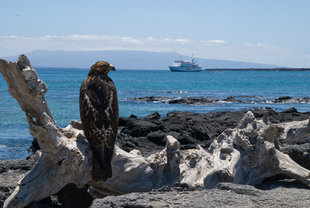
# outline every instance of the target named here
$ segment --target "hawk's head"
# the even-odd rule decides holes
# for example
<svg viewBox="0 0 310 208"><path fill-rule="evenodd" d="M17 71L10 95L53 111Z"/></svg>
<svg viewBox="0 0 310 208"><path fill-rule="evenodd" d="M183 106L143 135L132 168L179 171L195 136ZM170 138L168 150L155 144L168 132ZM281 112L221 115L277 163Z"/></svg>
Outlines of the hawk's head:
<svg viewBox="0 0 310 208"><path fill-rule="evenodd" d="M89 74L103 74L107 75L109 72L110 71L115 71L115 67L107 62L103 61L99 61L97 62L93 65L91 67Z"/></svg>

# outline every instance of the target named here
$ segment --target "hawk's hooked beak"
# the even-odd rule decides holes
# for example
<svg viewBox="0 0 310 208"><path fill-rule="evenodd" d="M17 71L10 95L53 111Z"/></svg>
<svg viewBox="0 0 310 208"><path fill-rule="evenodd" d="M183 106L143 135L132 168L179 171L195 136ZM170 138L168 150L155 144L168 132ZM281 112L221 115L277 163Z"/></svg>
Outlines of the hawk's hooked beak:
<svg viewBox="0 0 310 208"><path fill-rule="evenodd" d="M112 65L110 65L110 70L112 71L116 71L115 67Z"/></svg>

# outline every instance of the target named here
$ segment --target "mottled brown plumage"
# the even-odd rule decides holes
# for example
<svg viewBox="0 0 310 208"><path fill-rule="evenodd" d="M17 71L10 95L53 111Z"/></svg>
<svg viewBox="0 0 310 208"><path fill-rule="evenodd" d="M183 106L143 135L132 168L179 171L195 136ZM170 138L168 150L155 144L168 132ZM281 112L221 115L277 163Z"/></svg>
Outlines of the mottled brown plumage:
<svg viewBox="0 0 310 208"><path fill-rule="evenodd" d="M114 84L112 80L108 75L110 70L116 70L113 66L106 62L102 61L97 61L91 68L86 79L83 82L80 89L80 96L79 100L80 110L80 115L84 132L84 133L92 148L94 156L93 163L93 180L105 180L112 176L111 160L113 155L114 146L118 128L118 121L119 117L118 108L117 92Z"/></svg>

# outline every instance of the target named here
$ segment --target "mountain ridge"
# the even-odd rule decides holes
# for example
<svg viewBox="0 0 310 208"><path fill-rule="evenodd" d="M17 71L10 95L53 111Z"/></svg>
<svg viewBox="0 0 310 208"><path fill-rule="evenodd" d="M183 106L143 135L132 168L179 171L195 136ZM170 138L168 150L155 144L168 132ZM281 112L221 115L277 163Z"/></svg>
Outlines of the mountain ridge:
<svg viewBox="0 0 310 208"><path fill-rule="evenodd" d="M40 67L63 68L89 68L94 63L99 60L105 60L114 65L119 69L160 70L169 70L168 66L172 64L177 59L190 59L191 57L174 52L157 52L143 51L121 50L111 50L89 51L62 51L58 50L54 51L40 50L36 50L25 54L31 62L33 66ZM198 64L202 65L202 69L207 69L216 68L218 69L225 68L277 68L281 66L270 64L265 64L236 61L200 58L196 58ZM9 61L17 61L18 54L14 56L5 57L3 58Z"/></svg>

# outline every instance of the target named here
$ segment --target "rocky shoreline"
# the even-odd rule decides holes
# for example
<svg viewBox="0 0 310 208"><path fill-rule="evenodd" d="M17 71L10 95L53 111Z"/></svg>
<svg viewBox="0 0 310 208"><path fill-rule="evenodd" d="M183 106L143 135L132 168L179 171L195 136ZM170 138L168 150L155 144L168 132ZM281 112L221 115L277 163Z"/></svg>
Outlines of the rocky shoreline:
<svg viewBox="0 0 310 208"><path fill-rule="evenodd" d="M162 103L171 104L194 105L205 105L225 103L232 103L255 104L262 104L266 103L270 104L273 103L277 104L284 103L288 104L289 102L290 104L297 103L309 103L310 101L310 97L294 97L286 96L275 98L267 98L256 96L227 96L229 97L223 99L219 99L212 97L170 97L152 96L148 96L146 97L136 97L130 98L128 99L133 101L140 102L145 102Z"/></svg>
<svg viewBox="0 0 310 208"><path fill-rule="evenodd" d="M212 189L190 190L183 187L173 187L171 188L165 187L161 189L145 193L133 193L115 197L111 196L101 199L94 200L91 208L112 207L152 208L171 207L193 207L197 208L212 207L292 207L308 207L310 203L310 190L302 184L294 181L286 180L262 184L262 187L258 187L228 183L219 183L216 188Z"/></svg>
<svg viewBox="0 0 310 208"><path fill-rule="evenodd" d="M212 141L227 128L234 128L247 111L238 111L234 112L228 111L223 112L217 112L198 114L200 113L186 112L173 112L169 113L163 118L156 112L144 118L137 118L134 114L127 118L120 117L120 124L118 139L118 145L124 150L129 152L134 149L139 150L145 157L157 151L159 151L164 148L166 141L164 136L168 134L173 136L179 140L181 149L193 149L198 144L204 148L208 148ZM251 109L255 117L259 119L263 117L264 113L267 113L271 123L277 123L306 120L310 117L310 112L304 113L300 113L294 108L292 108L282 112L277 112L268 107L264 109ZM297 147L295 151L287 149L286 153L290 152L290 156L297 158ZM298 145L300 146L307 145L310 140L305 139L304 141L300 141ZM288 146L293 144L283 144L283 149ZM306 167L310 168L310 164Z"/></svg>
<svg viewBox="0 0 310 208"><path fill-rule="evenodd" d="M239 206L258 207L262 206L287 207L306 207L304 205L310 204L310 189L306 187L298 182L279 176L263 183L255 187L244 185L238 185L227 183L221 183L215 188L210 190L198 189L191 189L181 184L175 187L164 187L160 189L145 193L134 193L121 196L111 196L101 199L95 199L91 207L189 207L205 207L206 204L211 207L217 206L221 207L230 206L234 207ZM227 128L234 128L247 111L242 111L232 112L231 111L200 114L189 112L173 112L169 113L165 116L160 115L156 112L144 118L137 118L134 114L127 118L120 117L120 123L118 139L118 145L123 149L128 152L134 149L140 150L141 154L147 156L162 149L166 145L165 136L168 134L175 136L180 143L181 149L193 149L198 144L204 148L208 148L213 139L215 138ZM34 161L31 157L25 160L5 161L0 161L0 206L13 190L17 183L18 179L25 173L32 168ZM73 185L68 185L56 195L40 202L33 203L27 207L89 207L93 200L86 191L87 187L83 189L78 189ZM310 169L310 136L298 141L279 144L279 149L305 168ZM276 112L269 108L265 109L253 109L252 111L256 118L262 118L267 112L270 123L276 123L305 120L310 118L310 112L302 113L293 108L282 112Z"/></svg>

